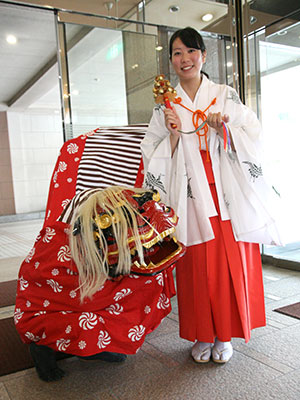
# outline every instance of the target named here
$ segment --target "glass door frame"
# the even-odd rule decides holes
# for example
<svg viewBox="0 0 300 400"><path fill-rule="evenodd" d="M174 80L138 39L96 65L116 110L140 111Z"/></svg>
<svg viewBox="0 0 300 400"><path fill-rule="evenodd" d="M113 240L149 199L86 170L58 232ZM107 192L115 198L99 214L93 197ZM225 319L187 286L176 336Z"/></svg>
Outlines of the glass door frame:
<svg viewBox="0 0 300 400"><path fill-rule="evenodd" d="M291 13L287 16L279 19L250 33L244 32L243 38L244 48L244 61L245 95L245 103L253 109L260 119L261 114L261 81L259 51L259 38L263 35L266 30L272 28L275 34L276 31L280 32L286 21L294 15L299 15L299 10L294 11L296 12ZM265 250L266 246L262 245L261 248L262 261L267 264L271 264L278 267L300 271L300 262L276 257L270 254L266 254ZM253 96L253 92L255 89L255 96ZM254 77L254 81L252 81L252 77ZM289 27L285 25L287 29Z"/></svg>

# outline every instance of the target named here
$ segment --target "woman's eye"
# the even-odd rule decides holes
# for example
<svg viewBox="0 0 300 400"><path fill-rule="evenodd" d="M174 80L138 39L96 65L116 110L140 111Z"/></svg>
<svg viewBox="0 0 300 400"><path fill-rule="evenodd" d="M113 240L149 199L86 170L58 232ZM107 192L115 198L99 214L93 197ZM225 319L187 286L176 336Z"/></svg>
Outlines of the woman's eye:
<svg viewBox="0 0 300 400"><path fill-rule="evenodd" d="M188 52L191 53L195 52L197 50L193 49L189 49Z"/></svg>

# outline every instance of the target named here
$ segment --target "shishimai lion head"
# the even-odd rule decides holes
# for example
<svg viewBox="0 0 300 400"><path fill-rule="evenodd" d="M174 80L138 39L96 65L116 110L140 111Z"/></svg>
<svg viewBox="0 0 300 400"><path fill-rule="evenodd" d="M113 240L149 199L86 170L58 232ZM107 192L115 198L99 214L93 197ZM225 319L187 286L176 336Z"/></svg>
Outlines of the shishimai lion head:
<svg viewBox="0 0 300 400"><path fill-rule="evenodd" d="M74 214L71 224L70 244L72 257L78 267L81 299L87 296L91 297L107 279L121 279L122 276L130 274L155 275L175 263L185 253L185 247L177 241L174 235L178 219L173 209L160 201L160 197L158 191L135 188L129 188L118 186L114 186L94 192L85 200Z"/></svg>

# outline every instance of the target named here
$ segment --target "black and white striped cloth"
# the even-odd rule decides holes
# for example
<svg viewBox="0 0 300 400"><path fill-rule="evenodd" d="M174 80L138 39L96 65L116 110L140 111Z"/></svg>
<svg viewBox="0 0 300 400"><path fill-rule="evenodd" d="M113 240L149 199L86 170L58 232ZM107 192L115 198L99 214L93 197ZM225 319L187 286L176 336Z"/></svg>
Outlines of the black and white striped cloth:
<svg viewBox="0 0 300 400"><path fill-rule="evenodd" d="M129 125L122 127L116 127L100 128L96 130L94 135L87 137L84 150L78 170L76 189L76 194L84 190L94 188L104 188L114 185L133 186L135 182L141 159L141 155L140 144L146 132L148 124L142 124L140 125Z"/></svg>

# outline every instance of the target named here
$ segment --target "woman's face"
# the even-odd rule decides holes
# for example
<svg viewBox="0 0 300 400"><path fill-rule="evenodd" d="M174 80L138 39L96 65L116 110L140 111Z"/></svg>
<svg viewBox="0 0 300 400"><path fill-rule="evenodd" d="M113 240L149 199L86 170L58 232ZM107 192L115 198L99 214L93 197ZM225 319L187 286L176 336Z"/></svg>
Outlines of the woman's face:
<svg viewBox="0 0 300 400"><path fill-rule="evenodd" d="M202 52L198 49L186 47L180 39L176 38L173 43L172 50L172 54L171 61L175 72L179 78L180 82L186 82L192 80L199 80L202 67L205 61L206 57L206 51Z"/></svg>

